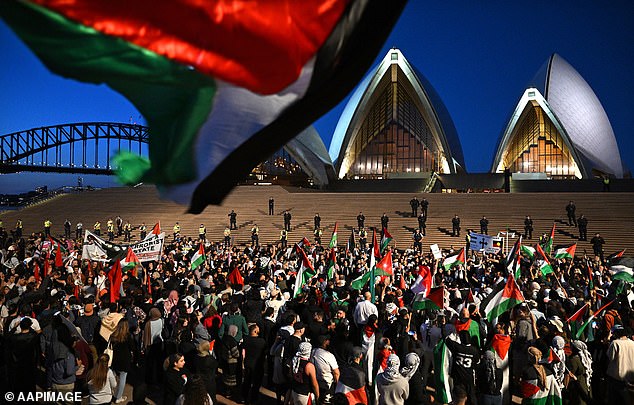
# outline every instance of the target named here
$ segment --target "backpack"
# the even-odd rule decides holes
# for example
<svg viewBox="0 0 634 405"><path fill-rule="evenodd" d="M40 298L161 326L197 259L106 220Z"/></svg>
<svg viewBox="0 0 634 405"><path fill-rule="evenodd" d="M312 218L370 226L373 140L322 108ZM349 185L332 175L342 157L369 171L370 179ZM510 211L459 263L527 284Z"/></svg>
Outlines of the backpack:
<svg viewBox="0 0 634 405"><path fill-rule="evenodd" d="M124 317L128 322L130 331L133 334L137 334L139 331L139 320L137 315L132 307L131 307L126 310Z"/></svg>

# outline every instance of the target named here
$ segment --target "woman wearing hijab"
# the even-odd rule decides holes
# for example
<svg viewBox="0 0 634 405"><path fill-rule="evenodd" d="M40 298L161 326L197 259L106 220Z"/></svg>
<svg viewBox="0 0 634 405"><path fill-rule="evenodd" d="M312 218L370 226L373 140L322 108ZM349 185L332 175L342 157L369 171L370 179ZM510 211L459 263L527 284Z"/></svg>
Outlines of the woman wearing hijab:
<svg viewBox="0 0 634 405"><path fill-rule="evenodd" d="M158 308L151 308L149 312L149 318L144 327L143 340L143 345L145 352L146 376L146 383L149 385L156 385L160 383L160 376L159 372L164 356L164 344L162 336L162 332L164 325L164 321Z"/></svg>
<svg viewBox="0 0 634 405"><path fill-rule="evenodd" d="M421 360L418 354L414 353L410 353L405 356L404 365L401 369L401 375L408 381L409 387L409 395L405 402L405 405L425 405L430 403L429 396L426 392L426 388L423 382L423 378L420 367Z"/></svg>
<svg viewBox="0 0 634 405"><path fill-rule="evenodd" d="M494 352L490 350L484 351L484 355L477 375L478 390L480 394L479 405L502 405L503 402L502 395L503 371L497 366Z"/></svg>
<svg viewBox="0 0 634 405"><path fill-rule="evenodd" d="M198 353L194 361L194 365L192 369L193 372L201 376L204 382L207 392L212 399L216 399L216 377L218 364L211 345L209 341L202 341L197 348Z"/></svg>
<svg viewBox="0 0 634 405"><path fill-rule="evenodd" d="M406 400L409 396L409 381L400 373L400 360L398 356L393 354L388 357L386 370L379 374L376 379L376 383L379 394L379 405L404 405Z"/></svg>
<svg viewBox="0 0 634 405"><path fill-rule="evenodd" d="M294 405L307 405L310 403L318 403L320 394L316 376L316 370L313 364L309 361L312 349L312 345L307 342L302 342L292 360L291 373L292 379L291 400ZM314 402L309 400L312 391L315 397Z"/></svg>
<svg viewBox="0 0 634 405"><path fill-rule="evenodd" d="M579 340L575 340L571 342L572 355L567 358L567 367L574 376L569 384L570 405L584 405L593 403L591 388L592 366L592 359L585 343Z"/></svg>
<svg viewBox="0 0 634 405"><path fill-rule="evenodd" d="M542 352L536 348L532 346L528 348L528 366L524 371L521 378L522 393L523 399L522 404L533 404L537 401L543 401L545 398L547 403L561 403L561 391L551 371L539 363L542 358Z"/></svg>
<svg viewBox="0 0 634 405"><path fill-rule="evenodd" d="M552 341L551 348L553 352L553 357L552 368L555 379L560 389L564 390L564 379L566 372L566 368L565 364L566 356L564 351L565 341L561 336L555 336Z"/></svg>
<svg viewBox="0 0 634 405"><path fill-rule="evenodd" d="M227 332L220 341L218 346L220 365L222 372L222 381L226 390L235 400L239 394L238 390L237 373L238 362L240 355L238 345L235 339L239 328L235 325L229 325Z"/></svg>

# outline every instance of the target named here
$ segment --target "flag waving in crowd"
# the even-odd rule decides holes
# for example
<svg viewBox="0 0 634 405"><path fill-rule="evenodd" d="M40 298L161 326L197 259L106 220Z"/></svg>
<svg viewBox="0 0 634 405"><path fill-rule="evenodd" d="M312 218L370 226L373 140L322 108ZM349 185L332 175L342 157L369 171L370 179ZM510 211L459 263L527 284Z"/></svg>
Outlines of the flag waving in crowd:
<svg viewBox="0 0 634 405"><path fill-rule="evenodd" d="M128 98L144 116L150 128L149 160L122 151L114 160L120 181L129 184L152 182L160 185L163 196L190 206L190 213L200 213L209 203L219 203L235 184L266 156L272 154L345 97L372 63L404 6L406 1L312 0L298 2L254 1L245 9L239 1L215 2L162 1L160 8L149 2L43 0L36 2L1 2L0 15L50 69L60 75L91 83L105 83Z"/></svg>

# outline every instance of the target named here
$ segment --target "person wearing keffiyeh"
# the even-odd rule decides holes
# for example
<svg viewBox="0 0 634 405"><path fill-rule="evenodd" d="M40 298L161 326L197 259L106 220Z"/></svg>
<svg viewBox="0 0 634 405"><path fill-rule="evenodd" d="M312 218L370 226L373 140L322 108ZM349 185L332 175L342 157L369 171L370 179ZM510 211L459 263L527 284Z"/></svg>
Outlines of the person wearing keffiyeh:
<svg viewBox="0 0 634 405"><path fill-rule="evenodd" d="M320 392L316 377L316 371L314 365L309 361L311 356L312 346L309 342L302 342L292 360L291 370L292 380L291 398L293 404L300 405L307 405L313 403L311 399L311 393L314 394L314 400L316 404L319 399Z"/></svg>
<svg viewBox="0 0 634 405"><path fill-rule="evenodd" d="M386 369L376 377L376 383L379 394L378 400L379 405L403 405L408 397L409 395L409 381L401 374L400 367L400 360L398 356L393 354L388 357Z"/></svg>
<svg viewBox="0 0 634 405"><path fill-rule="evenodd" d="M592 366L592 359L585 343L579 340L575 340L571 342L572 355L567 358L567 367L574 376L573 380L569 383L570 405L585 405L593 402L591 388Z"/></svg>

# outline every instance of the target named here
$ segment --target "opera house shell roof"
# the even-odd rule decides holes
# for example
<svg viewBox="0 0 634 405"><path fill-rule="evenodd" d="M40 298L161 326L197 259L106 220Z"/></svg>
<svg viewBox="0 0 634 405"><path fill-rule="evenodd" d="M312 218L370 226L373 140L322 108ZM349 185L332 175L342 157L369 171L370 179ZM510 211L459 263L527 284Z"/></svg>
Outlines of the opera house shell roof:
<svg viewBox="0 0 634 405"><path fill-rule="evenodd" d="M503 172L506 167L512 172L535 173L544 173L551 178L590 178L600 175L607 175L622 179L624 172L615 136L607 115L595 93L586 81L570 64L557 54L553 54L542 67L522 96L499 140L492 167L492 172Z"/></svg>
<svg viewBox="0 0 634 405"><path fill-rule="evenodd" d="M334 169L329 155L324 143L319 134L313 126L309 126L297 136L287 143L284 148L289 154L294 159L298 162L306 174L313 180L316 185L327 185L330 180L334 178Z"/></svg>
<svg viewBox="0 0 634 405"><path fill-rule="evenodd" d="M337 124L329 150L338 178L372 178L376 179L422 177L431 172L450 173L463 172L465 167L462 151L455 127L441 99L425 78L409 63L400 50L390 49L380 64L367 75L351 96Z"/></svg>

